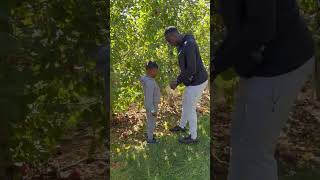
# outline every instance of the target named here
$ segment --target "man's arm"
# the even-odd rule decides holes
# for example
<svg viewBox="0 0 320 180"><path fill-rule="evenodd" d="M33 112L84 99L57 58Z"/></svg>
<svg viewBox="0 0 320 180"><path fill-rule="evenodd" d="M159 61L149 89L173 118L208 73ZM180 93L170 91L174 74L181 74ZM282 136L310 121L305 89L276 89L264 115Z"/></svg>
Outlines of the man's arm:
<svg viewBox="0 0 320 180"><path fill-rule="evenodd" d="M186 63L186 69L181 68L181 72L177 78L177 84L179 84L186 81L190 81L190 80L196 72L196 47L195 42L191 41L188 41L184 47L185 59L184 63Z"/></svg>
<svg viewBox="0 0 320 180"><path fill-rule="evenodd" d="M217 52L213 61L213 72L212 73L214 77L228 68L235 64L248 64L249 57L255 52L262 48L264 44L275 38L276 29L276 0L245 0L246 13L246 18L244 23L241 29L237 32L232 31L228 34L224 44Z"/></svg>

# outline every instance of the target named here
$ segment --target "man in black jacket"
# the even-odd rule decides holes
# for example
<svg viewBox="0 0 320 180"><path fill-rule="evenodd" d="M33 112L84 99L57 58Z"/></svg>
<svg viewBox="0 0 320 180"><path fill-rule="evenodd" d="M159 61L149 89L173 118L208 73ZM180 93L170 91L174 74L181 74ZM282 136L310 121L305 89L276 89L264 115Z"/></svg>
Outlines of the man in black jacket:
<svg viewBox="0 0 320 180"><path fill-rule="evenodd" d="M199 100L208 82L208 75L202 61L197 43L192 35L183 35L178 32L177 28L170 26L165 31L165 37L168 43L173 46L176 46L178 51L178 56L179 66L181 71L177 79L170 84L171 88L174 89L181 83L186 86L183 97L182 110L182 116L180 122L180 124L169 130L173 132L186 131L186 127L187 121L189 121L190 131L190 135L186 137L180 138L179 141L181 143L189 144L198 142L197 137L197 120L196 107Z"/></svg>
<svg viewBox="0 0 320 180"><path fill-rule="evenodd" d="M239 87L233 119L231 134L231 152L229 176L229 180L278 180L277 165L274 155L277 139L286 122L289 112L297 94L313 70L314 61L313 57L314 53L313 41L309 32L304 22L299 14L298 6L295 0L220 0L221 13L227 30L227 34L223 43L215 54L215 57L211 63L211 68L212 81L220 73L231 67L235 70L240 77Z"/></svg>

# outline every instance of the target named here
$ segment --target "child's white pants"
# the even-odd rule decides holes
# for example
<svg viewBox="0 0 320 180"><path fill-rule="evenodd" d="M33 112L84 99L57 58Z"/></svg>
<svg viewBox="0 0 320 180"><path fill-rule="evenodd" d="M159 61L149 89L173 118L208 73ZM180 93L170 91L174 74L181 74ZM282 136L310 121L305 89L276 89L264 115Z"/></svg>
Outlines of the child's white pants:
<svg viewBox="0 0 320 180"><path fill-rule="evenodd" d="M205 81L205 82L199 85L195 86L187 86L184 91L182 103L182 114L179 127L185 128L186 125L189 120L189 122L191 138L196 140L197 136L197 114L196 110L197 104L200 99L202 94L208 83L208 81Z"/></svg>

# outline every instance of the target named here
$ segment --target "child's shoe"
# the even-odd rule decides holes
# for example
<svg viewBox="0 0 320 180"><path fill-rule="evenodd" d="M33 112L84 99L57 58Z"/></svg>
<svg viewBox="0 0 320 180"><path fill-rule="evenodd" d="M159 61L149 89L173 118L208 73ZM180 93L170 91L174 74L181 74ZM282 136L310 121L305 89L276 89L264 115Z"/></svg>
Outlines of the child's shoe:
<svg viewBox="0 0 320 180"><path fill-rule="evenodd" d="M144 133L145 138L148 138L147 133ZM156 138L156 134L153 134L153 137Z"/></svg>
<svg viewBox="0 0 320 180"><path fill-rule="evenodd" d="M158 144L159 142L160 141L154 138L151 140L147 140L147 143L150 144Z"/></svg>

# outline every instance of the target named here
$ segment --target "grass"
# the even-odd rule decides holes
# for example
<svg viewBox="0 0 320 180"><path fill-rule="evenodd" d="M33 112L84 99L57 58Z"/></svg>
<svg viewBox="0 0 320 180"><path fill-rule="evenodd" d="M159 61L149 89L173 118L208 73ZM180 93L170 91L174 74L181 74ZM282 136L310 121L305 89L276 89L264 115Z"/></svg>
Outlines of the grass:
<svg viewBox="0 0 320 180"><path fill-rule="evenodd" d="M125 151L116 153L112 153L111 162L111 179L122 180L192 180L197 179L206 180L210 180L210 135L209 116L204 116L199 118L198 127L198 137L200 141L198 144L188 145L179 144L177 140L182 134L176 134L178 135L171 134L158 137L160 141L160 144L149 145L145 144L139 147L132 147ZM111 148L115 150L115 147Z"/></svg>
<svg viewBox="0 0 320 180"><path fill-rule="evenodd" d="M286 163L282 161L278 161L278 165L279 169L278 170L279 176L279 180L320 180L320 166L315 164L309 164L308 167L299 165L299 167L295 165Z"/></svg>
<svg viewBox="0 0 320 180"><path fill-rule="evenodd" d="M295 174L291 176L289 176L281 177L280 180L319 180L320 178L320 171L310 170L302 170L300 171Z"/></svg>

